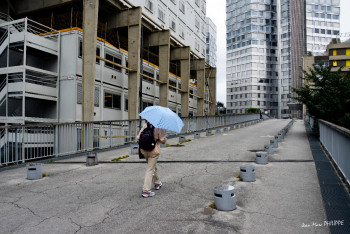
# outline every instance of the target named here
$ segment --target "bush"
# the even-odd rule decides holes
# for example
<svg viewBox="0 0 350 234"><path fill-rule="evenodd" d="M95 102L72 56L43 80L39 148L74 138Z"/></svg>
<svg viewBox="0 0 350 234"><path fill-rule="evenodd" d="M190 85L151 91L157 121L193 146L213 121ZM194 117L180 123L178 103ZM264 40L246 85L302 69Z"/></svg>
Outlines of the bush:
<svg viewBox="0 0 350 234"><path fill-rule="evenodd" d="M249 114L258 114L260 111L260 109L256 108L250 108L246 110L246 113Z"/></svg>

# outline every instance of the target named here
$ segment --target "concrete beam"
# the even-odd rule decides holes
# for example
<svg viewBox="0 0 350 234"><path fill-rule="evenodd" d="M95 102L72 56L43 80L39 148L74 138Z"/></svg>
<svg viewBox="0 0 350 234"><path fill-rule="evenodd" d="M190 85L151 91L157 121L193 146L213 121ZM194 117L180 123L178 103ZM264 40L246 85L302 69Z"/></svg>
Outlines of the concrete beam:
<svg viewBox="0 0 350 234"><path fill-rule="evenodd" d="M11 1L13 6L15 9L16 14L21 14L31 12L38 10L41 10L46 8L55 7L66 4L72 3L74 1L72 0L32 0L28 1L24 0L14 0L16 1Z"/></svg>
<svg viewBox="0 0 350 234"><path fill-rule="evenodd" d="M141 25L141 21L142 9L141 7L134 7L136 8L132 8L125 10L121 11L111 16L109 16L108 21L108 26L111 28L118 28L125 27L136 26Z"/></svg>
<svg viewBox="0 0 350 234"><path fill-rule="evenodd" d="M194 68L197 72L196 76L197 84L197 116L204 116L205 114L204 101L205 81L205 59L198 59L200 60L196 60L195 59Z"/></svg>
<svg viewBox="0 0 350 234"><path fill-rule="evenodd" d="M209 85L208 83L209 89L209 101L210 99L209 108L209 115L215 115L216 103L216 68L211 68L210 67L211 71L209 74Z"/></svg>
<svg viewBox="0 0 350 234"><path fill-rule="evenodd" d="M149 37L144 38L144 45L150 47L155 46L170 45L170 30L163 30L165 31L153 32L148 36Z"/></svg>
<svg viewBox="0 0 350 234"><path fill-rule="evenodd" d="M171 53L170 60L185 60L189 59L191 50L190 47L180 47L172 49Z"/></svg>

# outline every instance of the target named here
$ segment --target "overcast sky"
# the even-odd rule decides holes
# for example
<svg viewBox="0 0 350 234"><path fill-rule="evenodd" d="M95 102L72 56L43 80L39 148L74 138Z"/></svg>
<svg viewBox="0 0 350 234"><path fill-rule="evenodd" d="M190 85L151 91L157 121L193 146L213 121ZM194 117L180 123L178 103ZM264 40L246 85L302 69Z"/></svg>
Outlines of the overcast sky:
<svg viewBox="0 0 350 234"><path fill-rule="evenodd" d="M210 17L217 27L217 81L217 101L221 101L226 105L226 29L225 25L226 17L226 10L225 12L226 4L226 0L207 0L207 16ZM350 0L340 0L341 4L340 27L340 31L341 33L350 33ZM350 35L348 34L348 38Z"/></svg>

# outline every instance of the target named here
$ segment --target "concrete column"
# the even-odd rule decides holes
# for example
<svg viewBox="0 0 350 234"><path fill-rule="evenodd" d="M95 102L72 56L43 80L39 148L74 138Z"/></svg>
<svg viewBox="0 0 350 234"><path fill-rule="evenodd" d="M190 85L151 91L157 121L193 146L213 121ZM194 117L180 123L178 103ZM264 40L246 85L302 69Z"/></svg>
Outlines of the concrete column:
<svg viewBox="0 0 350 234"><path fill-rule="evenodd" d="M165 31L151 33L149 37L146 40L144 44L149 46L150 47L155 46L159 46L159 79L161 82L159 85L159 105L161 106L168 107L169 80L170 58L170 30L163 30Z"/></svg>
<svg viewBox="0 0 350 234"><path fill-rule="evenodd" d="M82 82L82 87L83 91L82 96L82 122L89 122L94 120L94 100L95 78L96 56L97 30L99 2L100 0L83 0L83 41L82 45L83 49L82 54L83 59L82 70L83 75ZM93 127L91 125L82 128L82 143L83 149L89 151L93 149Z"/></svg>
<svg viewBox="0 0 350 234"><path fill-rule="evenodd" d="M211 102L209 104L209 115L215 115L216 103L216 68L209 68L213 70L210 72L209 81L209 99Z"/></svg>
<svg viewBox="0 0 350 234"><path fill-rule="evenodd" d="M133 71L129 71L128 84L128 116L129 120L132 119L138 119L139 109L139 98L140 76L140 45L141 29L141 25L134 26L129 26L128 31L128 49L129 47L128 56L128 67Z"/></svg>
<svg viewBox="0 0 350 234"><path fill-rule="evenodd" d="M180 62L181 70L180 68L181 76L181 117L189 117L189 90L190 70L190 60L189 58L185 60L181 60Z"/></svg>
<svg viewBox="0 0 350 234"><path fill-rule="evenodd" d="M96 59L96 52L97 30L99 0L84 0L83 3L83 54L83 67L82 65L83 73L83 77L82 82L83 92L82 119L84 122L89 121L93 121L94 117L94 91Z"/></svg>
<svg viewBox="0 0 350 234"><path fill-rule="evenodd" d="M183 47L179 48L176 48L171 51L171 60L180 60L180 64L181 68L180 70L181 74L181 116L184 117L188 117L189 115L189 90L190 70L190 47Z"/></svg>
<svg viewBox="0 0 350 234"><path fill-rule="evenodd" d="M200 60L195 60L195 69L197 72L196 76L197 84L197 116L204 116L205 112L204 111L204 104L205 78L205 59L198 59Z"/></svg>

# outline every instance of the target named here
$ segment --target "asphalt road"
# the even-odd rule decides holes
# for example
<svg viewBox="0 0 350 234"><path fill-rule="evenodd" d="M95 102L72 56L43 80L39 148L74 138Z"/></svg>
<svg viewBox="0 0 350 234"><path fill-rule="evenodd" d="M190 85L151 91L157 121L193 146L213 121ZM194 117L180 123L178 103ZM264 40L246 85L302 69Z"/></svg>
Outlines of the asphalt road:
<svg viewBox="0 0 350 234"><path fill-rule="evenodd" d="M48 176L40 180L30 181L26 179L26 168L19 168L0 172L0 233L329 233L329 229L322 224L327 221L315 167L302 121L296 121L273 155L269 156L270 162L266 165L255 165L255 151L264 149L265 145L291 120L268 120L258 124L207 137L202 132L200 139L194 140L192 135L186 136L193 141L182 144L185 146L163 148L157 169L164 186L151 198L142 198L141 193L146 165L135 155L130 154L130 148L126 148L99 153L99 161L105 162L88 168L84 163L86 157L77 157L43 165L43 170ZM219 211L208 207L214 200L213 188L222 184L235 186L237 209L229 212ZM237 178L241 165L249 163L256 167L256 182L240 182ZM120 163L111 163L111 159L126 155L130 155ZM168 140L168 144L177 144L178 138Z"/></svg>

